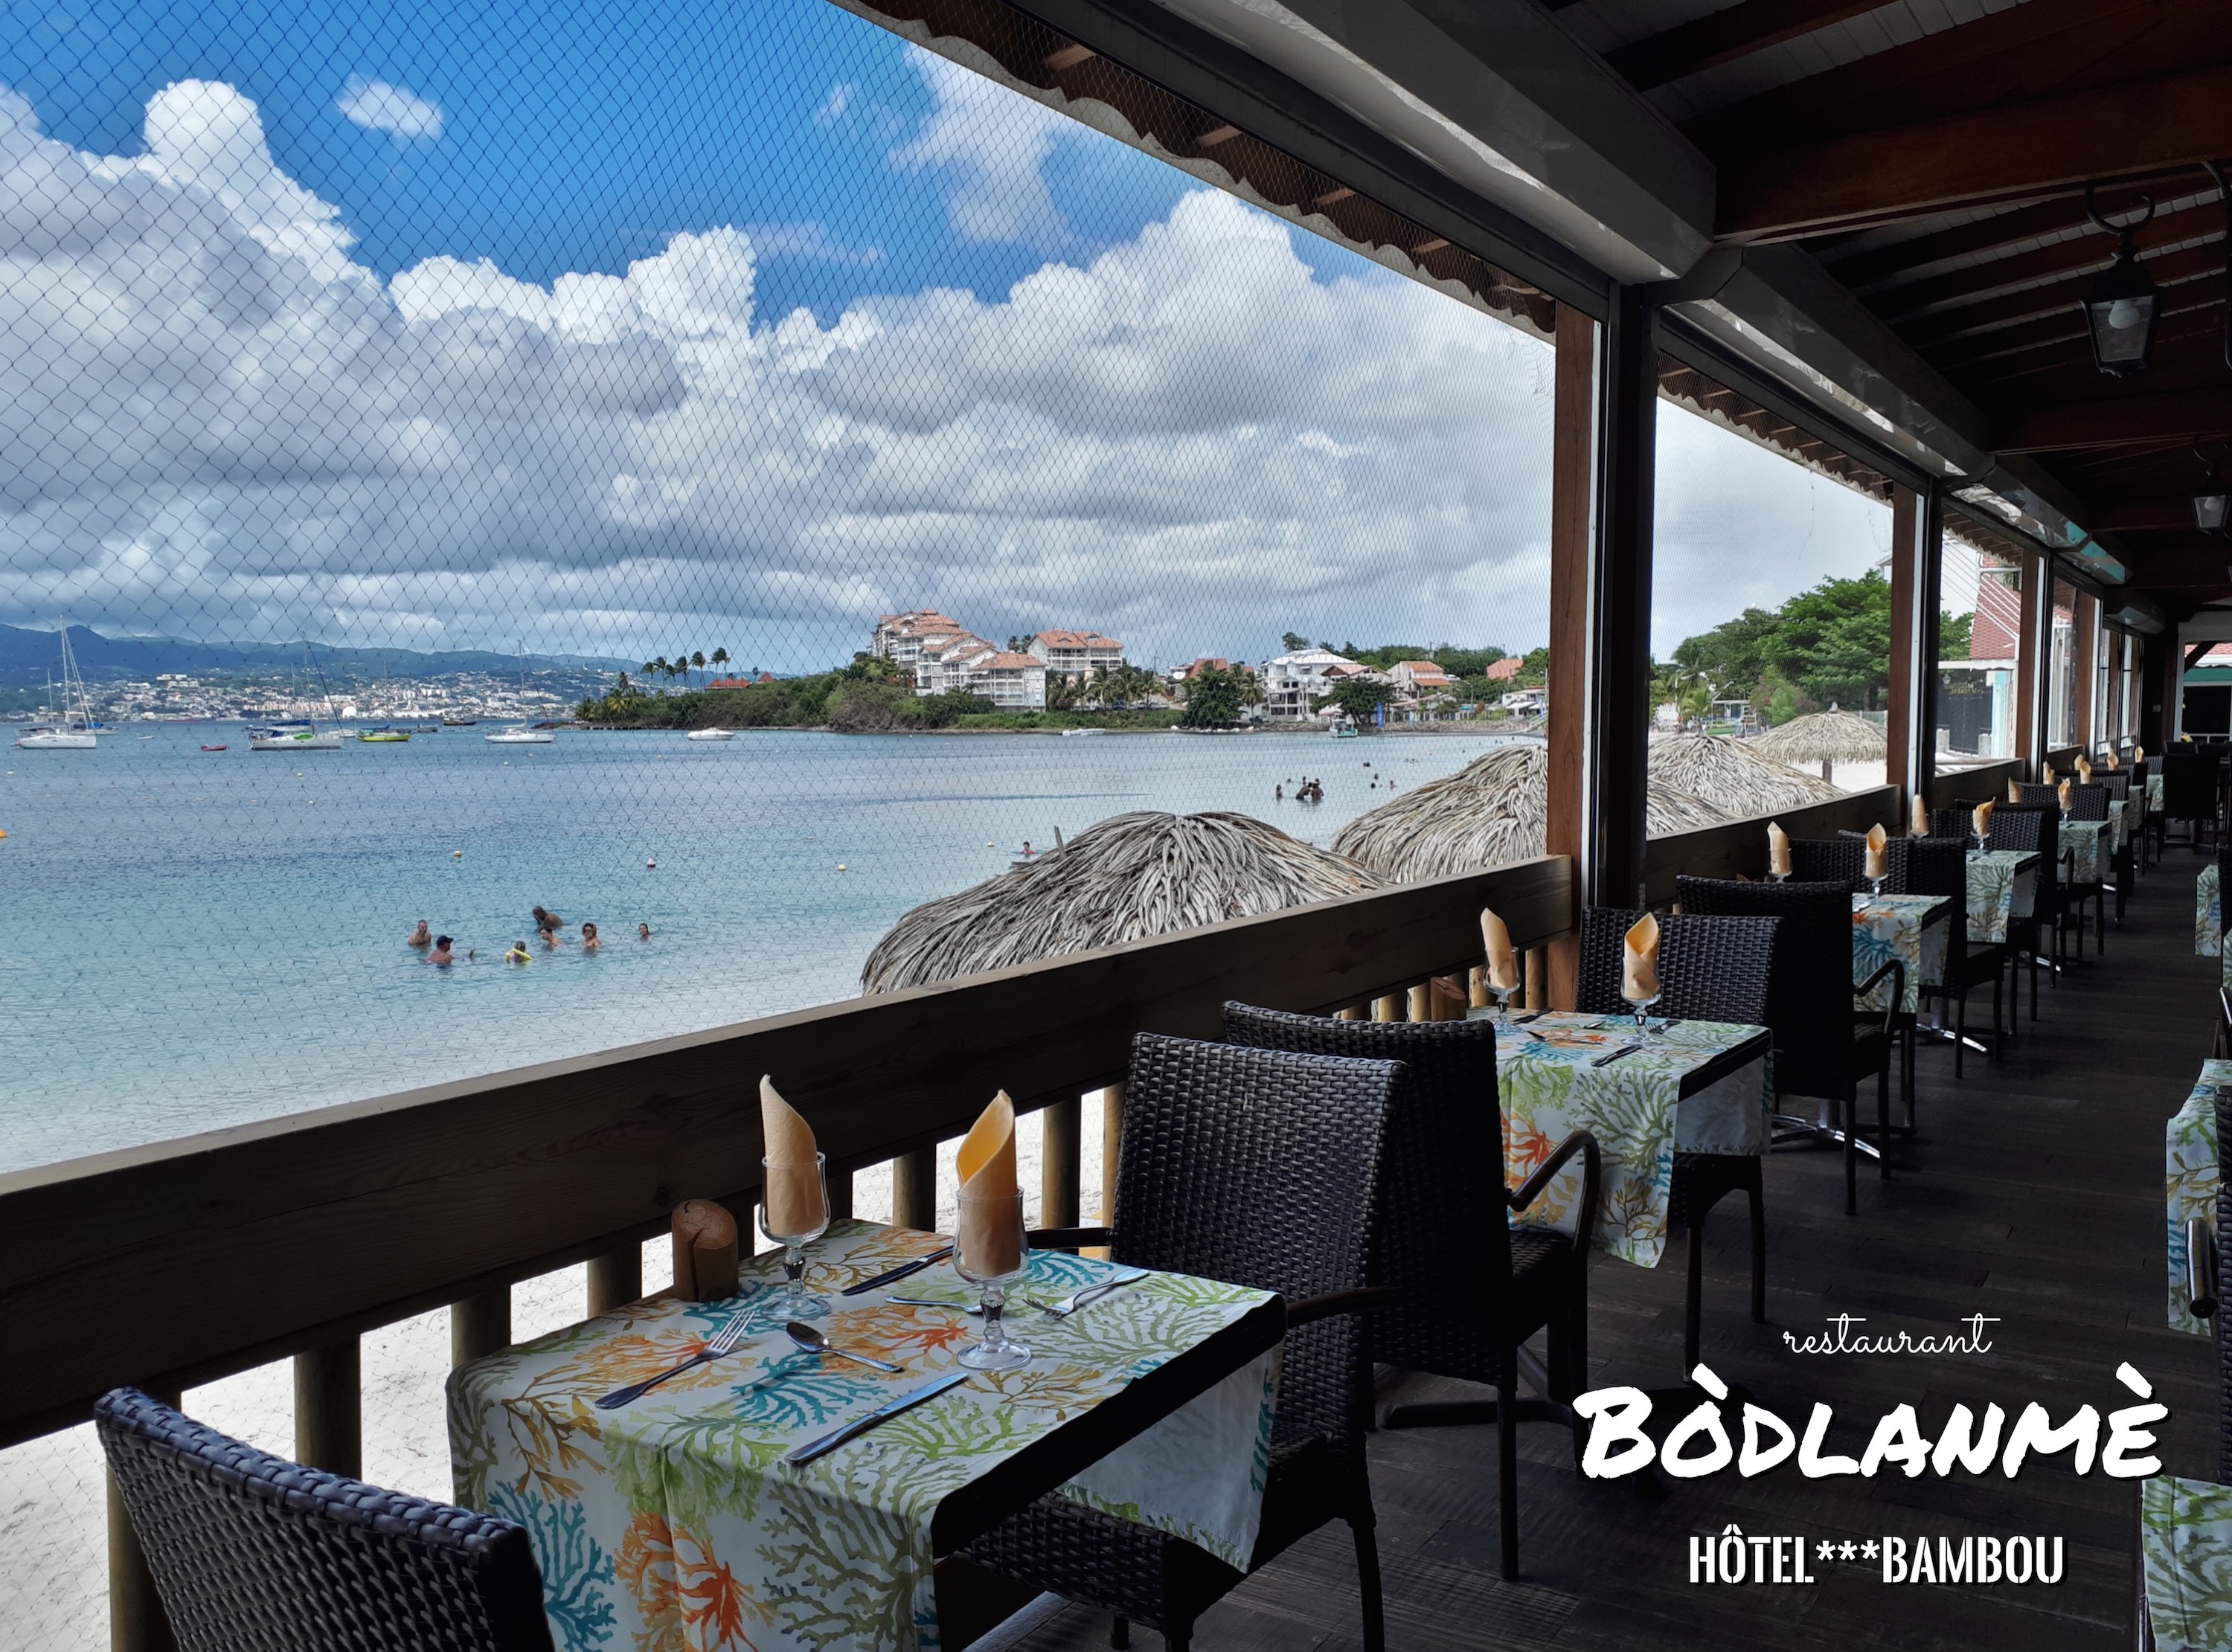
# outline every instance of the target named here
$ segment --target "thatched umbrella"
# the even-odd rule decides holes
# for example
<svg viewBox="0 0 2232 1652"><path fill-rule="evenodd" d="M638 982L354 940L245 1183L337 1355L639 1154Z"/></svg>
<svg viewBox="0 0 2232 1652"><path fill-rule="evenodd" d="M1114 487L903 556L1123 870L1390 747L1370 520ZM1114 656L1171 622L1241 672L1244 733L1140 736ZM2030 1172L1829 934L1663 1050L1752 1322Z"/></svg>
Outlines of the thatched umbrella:
<svg viewBox="0 0 2232 1652"><path fill-rule="evenodd" d="M906 913L871 951L862 971L863 993L888 992L1381 888L1382 881L1359 865L1291 838L1268 823L1239 813L1134 812L1104 820L1047 855L955 894L930 902Z"/></svg>
<svg viewBox="0 0 2232 1652"><path fill-rule="evenodd" d="M1828 711L1801 716L1755 738L1750 743L1756 753L1789 765L1819 763L1822 780L1829 781L1834 762L1883 761L1888 753L1885 734L1877 725L1856 715L1833 709Z"/></svg>
<svg viewBox="0 0 2232 1652"><path fill-rule="evenodd" d="M1502 746L1483 755L1454 775L1420 784L1345 826L1333 840L1334 853L1352 858L1393 882L1416 881L1480 869L1545 853L1547 759L1545 746L1528 742ZM1725 817L1709 804L1654 781L1646 790L1647 829L1654 837L1720 823Z"/></svg>
<svg viewBox="0 0 2232 1652"><path fill-rule="evenodd" d="M1844 794L1826 781L1807 775L1754 749L1761 742L1728 736L1700 734L1671 735L1651 741L1647 769L1651 779L1691 796L1711 800L1714 807L1733 818L1763 815L1838 799Z"/></svg>

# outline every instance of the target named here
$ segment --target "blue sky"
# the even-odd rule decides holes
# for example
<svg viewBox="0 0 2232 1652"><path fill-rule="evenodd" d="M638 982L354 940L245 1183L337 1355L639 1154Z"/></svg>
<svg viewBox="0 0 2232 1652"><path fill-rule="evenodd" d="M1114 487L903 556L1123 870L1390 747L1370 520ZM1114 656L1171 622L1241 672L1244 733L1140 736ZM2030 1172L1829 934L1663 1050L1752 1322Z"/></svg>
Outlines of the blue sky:
<svg viewBox="0 0 2232 1652"><path fill-rule="evenodd" d="M99 4L0 0L0 161L56 180L0 213L0 363L29 388L0 408L0 619L50 624L58 612L110 631L639 655L708 626L781 670L847 655L880 611L935 605L991 638L1058 625L1106 629L1148 660L1270 651L1279 634L1532 646L1547 624L1547 351L1539 343L816 0L709 6ZM1683 415L1666 417L1657 645L1881 554L1880 509ZM110 343L88 371L72 318L98 314Z"/></svg>

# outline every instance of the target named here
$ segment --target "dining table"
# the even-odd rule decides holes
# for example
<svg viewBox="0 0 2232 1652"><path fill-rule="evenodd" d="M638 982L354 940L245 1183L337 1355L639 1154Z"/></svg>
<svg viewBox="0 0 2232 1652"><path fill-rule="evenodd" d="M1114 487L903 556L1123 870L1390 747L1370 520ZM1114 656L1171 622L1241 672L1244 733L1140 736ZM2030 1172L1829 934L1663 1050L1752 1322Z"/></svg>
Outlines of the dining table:
<svg viewBox="0 0 2232 1652"><path fill-rule="evenodd" d="M2029 918L2034 912L2041 858L2037 851L1970 849L1966 858L1967 937L1971 943L1983 945L2005 944L2013 920Z"/></svg>
<svg viewBox="0 0 2232 1652"><path fill-rule="evenodd" d="M2165 1179L2169 1319L2170 1328L2199 1335L2214 1334L2209 1323L2192 1314L2188 1294L2187 1224L2197 1218L2216 1225L2221 1176L2216 1110L2217 1097L2232 1085L2232 1060L2211 1059L2203 1061L2200 1074L2185 1101L2166 1124Z"/></svg>
<svg viewBox="0 0 2232 1652"><path fill-rule="evenodd" d="M1955 903L1950 897L1857 892L1852 897L1853 921L1853 984L1858 988L1894 957L1905 966L1899 1013L1916 1014L1924 984L1942 981L1950 935L1944 922ZM1891 982L1885 980L1855 1001L1859 1009L1881 1011L1890 1005Z"/></svg>
<svg viewBox="0 0 2232 1652"><path fill-rule="evenodd" d="M1285 1303L1274 1294L1176 1273L1151 1273L1063 1316L1040 1305L1119 1273L1110 1262L1032 1251L1024 1282L1009 1292L1009 1326L1033 1356L1015 1370L977 1373L957 1364L979 1323L965 1311L977 1297L947 1261L851 1296L840 1293L944 1244L937 1235L846 1218L809 1247L805 1283L833 1308L815 1326L834 1347L898 1366L895 1372L797 1347L762 1305L782 1279L780 1249L745 1260L736 1296L707 1303L654 1295L461 1366L449 1378L449 1429L457 1501L524 1526L541 1570L553 1641L564 1652L633 1647L680 1652L911 1652L939 1645L939 1562L1049 1492L1184 1538L1217 1560L1244 1571L1256 1544L1284 1337ZM948 1377L961 1380L810 1461L788 1460L804 1443ZM751 1316L736 1348L613 1409L597 1401L699 1354L739 1315Z"/></svg>
<svg viewBox="0 0 2232 1652"><path fill-rule="evenodd" d="M2232 1645L2232 1486L2160 1474L2142 1480L2139 1489L2139 1594L2136 1644L2164 1652L2193 1652Z"/></svg>
<svg viewBox="0 0 2232 1652"><path fill-rule="evenodd" d="M1555 1011L1512 1017L1492 1008L1475 1008L1468 1016L1497 1020L1497 1081L1503 1117L1506 1186L1517 1187L1576 1129L1592 1131L1601 1150L1599 1195L1592 1242L1599 1250L1645 1267L1657 1267L1665 1251L1674 1156L1677 1152L1762 1156L1768 1148L1773 1095L1772 1035L1766 1027L1702 1020L1654 1019L1640 1028L1633 1016ZM1516 1221L1571 1232L1578 1219L1579 1167L1570 1167Z"/></svg>
<svg viewBox="0 0 2232 1652"><path fill-rule="evenodd" d="M2209 956L2222 956L2222 911L2219 868L2214 862L2201 868L2196 878L2196 897L2194 943L2196 955Z"/></svg>
<svg viewBox="0 0 2232 1652"><path fill-rule="evenodd" d="M2064 818L2059 826L2059 849L2073 857L2069 880L2073 886L2105 883L2105 868L2113 849L2108 840L2114 828L2112 820L2075 820Z"/></svg>

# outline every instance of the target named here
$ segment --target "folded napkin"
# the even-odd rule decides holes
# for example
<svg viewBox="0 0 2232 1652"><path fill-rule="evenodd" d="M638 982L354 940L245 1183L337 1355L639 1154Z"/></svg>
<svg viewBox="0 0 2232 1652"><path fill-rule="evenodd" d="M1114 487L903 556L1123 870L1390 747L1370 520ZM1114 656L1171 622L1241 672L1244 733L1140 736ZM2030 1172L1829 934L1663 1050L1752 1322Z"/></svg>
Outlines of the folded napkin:
<svg viewBox="0 0 2232 1652"><path fill-rule="evenodd" d="M1995 806L1992 800L1987 800L1976 807L1972 813L1972 826L1975 832L1979 838L1988 838L1989 831L1991 820Z"/></svg>
<svg viewBox="0 0 2232 1652"><path fill-rule="evenodd" d="M1779 876L1788 876L1792 869L1789 839L1778 822L1771 820L1767 827L1770 855L1770 872Z"/></svg>
<svg viewBox="0 0 2232 1652"><path fill-rule="evenodd" d="M1483 908L1480 920L1485 951L1489 985L1500 992L1515 991L1521 984L1519 960L1505 922L1491 909Z"/></svg>
<svg viewBox="0 0 2232 1652"><path fill-rule="evenodd" d="M1929 807L1925 799L1918 794L1912 798L1911 807L1910 831L1911 835L1918 837L1929 836L1930 830Z"/></svg>
<svg viewBox="0 0 2232 1652"><path fill-rule="evenodd" d="M764 1207L769 1234L784 1238L816 1234L826 1227L827 1219L824 1187L814 1136L810 1127L775 1088L770 1077L763 1076L760 1085L765 1153Z"/></svg>
<svg viewBox="0 0 2232 1652"><path fill-rule="evenodd" d="M2058 783L2057 794L2060 808L2066 813L2072 807L2072 782L2066 779Z"/></svg>
<svg viewBox="0 0 2232 1652"><path fill-rule="evenodd" d="M1888 837L1884 826L1878 822L1869 829L1865 841L1864 875L1872 879L1888 878Z"/></svg>
<svg viewBox="0 0 2232 1652"><path fill-rule="evenodd" d="M2020 783L2016 778L2010 777L2008 782L2008 801L2014 803L2020 803L2021 800Z"/></svg>
<svg viewBox="0 0 2232 1652"><path fill-rule="evenodd" d="M2075 762L2080 783L2086 785L2092 784L2093 767L2086 757L2080 755Z"/></svg>
<svg viewBox="0 0 2232 1652"><path fill-rule="evenodd" d="M1004 1090L994 1098L962 1143L956 1164L960 1185L959 1209L955 1234L959 1257L972 1274L996 1276L1013 1273L1022 1265L1014 1107Z"/></svg>
<svg viewBox="0 0 2232 1652"><path fill-rule="evenodd" d="M725 1207L709 1200L689 1200L676 1208L672 1217L675 1289L686 1300L703 1302L734 1297L738 1288L738 1226Z"/></svg>
<svg viewBox="0 0 2232 1652"><path fill-rule="evenodd" d="M2143 747L2134 745L2134 763L2144 762L2145 755Z"/></svg>
<svg viewBox="0 0 2232 1652"><path fill-rule="evenodd" d="M2112 749L2104 754L2104 757L2107 768L2112 772L2117 770L2119 767L2118 756Z"/></svg>
<svg viewBox="0 0 2232 1652"><path fill-rule="evenodd" d="M1632 1002L1643 1002L1658 997L1660 989L1658 964L1660 928L1655 917L1647 911L1625 935L1623 968L1623 996Z"/></svg>

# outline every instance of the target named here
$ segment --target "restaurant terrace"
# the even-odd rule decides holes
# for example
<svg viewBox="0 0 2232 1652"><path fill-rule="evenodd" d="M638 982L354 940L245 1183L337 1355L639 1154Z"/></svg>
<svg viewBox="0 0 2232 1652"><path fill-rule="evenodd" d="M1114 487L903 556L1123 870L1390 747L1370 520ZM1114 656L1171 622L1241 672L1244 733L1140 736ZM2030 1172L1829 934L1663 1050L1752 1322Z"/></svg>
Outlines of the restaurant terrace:
<svg viewBox="0 0 2232 1652"><path fill-rule="evenodd" d="M1553 345L1548 710L1540 818L1496 828L1513 858L1468 863L1476 794L1451 787L1449 818L1294 857L1221 829L1125 816L1009 874L1033 904L1003 916L996 968L925 942L882 991L814 1008L0 1176L0 1445L101 1420L112 1465L106 1558L113 1647L795 1648L2168 1648L2232 1644L2232 1504L2215 1308L2218 1113L2232 1081L2220 885L2229 748L2181 724L2184 671L2232 630L2223 463L2232 455L2232 35L2203 0L838 0L857 16ZM1884 786L1652 833L1651 647L1656 421L1671 400L1890 506L1892 620ZM455 1363L447 1422L461 1513L362 1489L361 1338L446 1304ZM2012 756L1956 759L1940 745L1939 593L1949 541L2015 571ZM889 1361L787 1390L789 1350L744 1349L769 1388L713 1375L735 1294L780 1286L788 1254L833 1345ZM296 1470L198 1431L174 1409L198 1383L290 1359ZM581 1326L515 1345L514 1285L587 1261ZM1027 1277L1013 1249L1013 1121L993 1095L1043 1119L1041 1215ZM1612 1441L1611 1390L1649 1394L1648 1467L1583 1473L1589 1417ZM938 1250L937 1149L964 1137L958 1267L887 1275ZM1811 1467L1681 1469L1746 1446L1747 1406L1774 1415ZM1213 911L1148 889L1149 840L1230 878ZM927 1375L968 1380L847 1444L808 1447ZM1102 945L1032 955L1032 924L1091 898ZM1941 1446L1954 1406L2004 1409L2007 1453ZM1005 1366L977 1296L1010 1286L1004 1328L1053 1360ZM889 1164L892 1225L852 1221L855 1175ZM643 1245L678 1231L677 1288L644 1299ZM596 1403L702 1353L706 1367L616 1407ZM1937 1460L1877 1428L1908 1404ZM1853 1338L1940 1338L1930 1353L1858 1351ZM1100 1122L1106 1172L1085 1186L1083 1133Z"/></svg>

